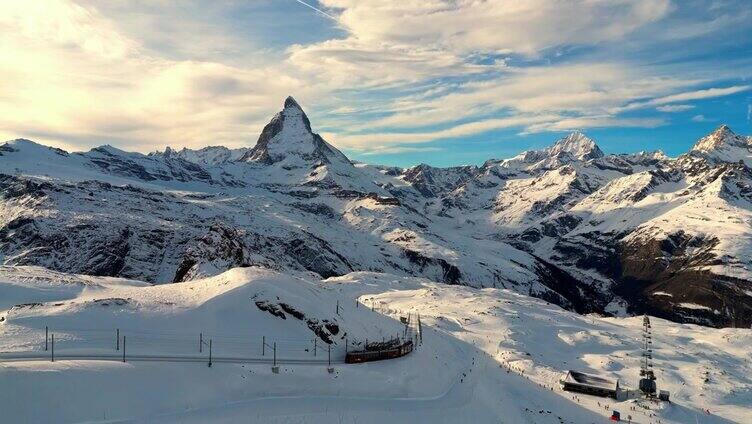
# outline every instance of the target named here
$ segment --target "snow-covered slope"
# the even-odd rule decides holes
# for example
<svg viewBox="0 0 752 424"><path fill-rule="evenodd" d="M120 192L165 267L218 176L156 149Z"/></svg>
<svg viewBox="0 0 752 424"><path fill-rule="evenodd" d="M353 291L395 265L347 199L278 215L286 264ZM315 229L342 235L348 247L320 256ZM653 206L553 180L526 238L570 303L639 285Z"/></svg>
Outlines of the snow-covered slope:
<svg viewBox="0 0 752 424"><path fill-rule="evenodd" d="M0 296L25 287L34 290L23 295L23 304L4 311L0 325L0 352L36 351L44 356L45 325L55 336L56 356L72 352L115 352L116 327L126 339L127 362L78 360L0 362L0 407L7 422L193 422L316 423L345 422L372 423L453 422L573 424L605 422L613 409L633 416L634 423L664 422L743 423L750 413L749 330L725 329L709 333L706 328L654 319L655 357L659 388L671 390L673 403L658 405L633 399L614 400L572 395L559 389L558 380L568 368L619 378L623 388L636 388L640 319L582 316L510 290L447 285L418 278L362 272L321 280L309 273L280 273L256 267L234 269L212 277L174 284L155 286L130 280L60 274L33 267L1 267ZM421 315L424 342L412 353L400 359L355 365L335 364L333 373L328 373L326 363L292 363L290 359L312 357L313 339L328 347L325 337L331 337L335 362L340 360L345 339L353 346L365 341L391 337L404 329L397 317ZM199 332L212 341L214 356L259 356L262 336L268 344L276 343L281 364L277 375L268 364L216 362L207 368L208 352L198 353ZM205 362L139 361L132 359L139 354L187 355L200 356ZM46 299L38 298L48 288Z"/></svg>
<svg viewBox="0 0 752 424"><path fill-rule="evenodd" d="M385 272L477 287L505 287L548 300L577 312L609 312L616 305L625 305L630 313L648 312L671 319L720 326L752 326L752 216L752 173L749 160L749 139L723 127L700 141L690 153L673 160L658 152L606 156L593 140L578 132L565 137L546 149L526 152L507 160L490 160L479 167L434 168L423 164L406 170L354 163L316 133L301 106L292 97L264 129L254 148L233 150L217 147L142 155L104 146L82 153L69 153L19 139L0 146L0 259L6 265L37 265L60 271L127 278L161 283L183 281L215 275L235 266L258 265L282 271L310 271L327 278L355 271ZM683 310L654 292L671 292L678 303L696 303L709 309Z"/></svg>
<svg viewBox="0 0 752 424"><path fill-rule="evenodd" d="M499 373L495 364L470 345L435 332L425 336L423 346L402 359L352 366L341 365L344 341L352 348L403 332L400 322L355 301L363 293L420 286L420 282L376 274L367 285L357 280L339 279L335 282L321 282L302 275L281 274L258 268L234 269L214 277L169 285L143 286L102 278L53 274L39 268L2 268L1 291L28 284L58 286L58 279L88 286L80 293L62 293L45 303L32 303L33 295L4 313L0 328L0 351L18 354L34 350L44 355L45 326L55 335L55 351L59 358L69 352L113 352L117 327L125 338L128 359L145 354L171 355L175 358L192 354L208 359L207 352L196 354L199 332L212 343L214 357L260 357L262 339L277 348L277 358L281 362L279 374L273 374L268 364L234 364L218 361L209 369L205 363L182 363L175 361L143 362L135 361L100 363L87 361L27 362L0 362L0 377L5 383L0 390L0 403L4 418L13 422L70 422L138 419L153 422L249 422L330 422L343 419L377 423L387 417L401 421L455 422L462 417L474 417L480 422L490 422L503 413L521 423L529 413L517 407L521 396L537 397L538 387L519 378ZM553 394L546 393L528 405L549 410L539 423L592 421L597 416ZM326 356L327 336L331 339L336 372L328 375L325 363L292 363L291 359L313 358L313 339L318 339L318 355ZM39 410L33 400L57 406ZM514 389L500 391L507 384ZM66 390L55 389L64 383Z"/></svg>
<svg viewBox="0 0 752 424"><path fill-rule="evenodd" d="M573 395L558 391L562 372L569 369L596 374L619 380L621 388L635 395L640 371L642 317L616 318L577 315L541 301L503 289L476 289L421 282L418 287L388 290L381 294L361 297L366 302L382 303L392 310L420 313L422 321L484 351L504 367L524 376L531 381L571 399ZM752 363L749 356L749 345L752 341L752 331L748 329L724 329L712 331L694 324L678 324L665 320L652 318L654 368L659 389L671 391L672 404L646 402L640 399L614 401L590 396L578 396L576 403L604 416L594 422L606 422L612 410L620 410L623 421L630 414L636 423L671 423L748 422L752 414ZM371 275L349 275L343 279L367 282L380 277Z"/></svg>

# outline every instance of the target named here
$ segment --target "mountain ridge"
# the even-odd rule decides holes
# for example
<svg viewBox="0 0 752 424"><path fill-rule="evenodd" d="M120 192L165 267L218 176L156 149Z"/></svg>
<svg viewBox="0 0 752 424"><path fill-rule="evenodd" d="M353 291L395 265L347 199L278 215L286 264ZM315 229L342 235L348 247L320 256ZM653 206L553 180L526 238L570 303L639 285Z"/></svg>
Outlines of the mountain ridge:
<svg viewBox="0 0 752 424"><path fill-rule="evenodd" d="M746 160L727 160L736 150L716 156L694 151L672 159L660 153L604 154L595 141L576 131L544 149L525 152L513 158L488 161L480 166L436 168L424 164L405 169L354 163L313 131L304 110L290 97L250 150L207 148L202 156L186 149L145 155L102 146L83 153L69 153L23 140L0 145L0 259L6 265L39 265L60 271L141 279L155 283L190 280L218 274L232 267L257 265L273 269L311 272L325 278L357 271L385 272L477 287L506 287L582 313L633 314L646 312L678 321L717 326L752 325L752 174ZM697 304L706 309L686 310L680 304ZM731 129L719 127L725 141Z"/></svg>

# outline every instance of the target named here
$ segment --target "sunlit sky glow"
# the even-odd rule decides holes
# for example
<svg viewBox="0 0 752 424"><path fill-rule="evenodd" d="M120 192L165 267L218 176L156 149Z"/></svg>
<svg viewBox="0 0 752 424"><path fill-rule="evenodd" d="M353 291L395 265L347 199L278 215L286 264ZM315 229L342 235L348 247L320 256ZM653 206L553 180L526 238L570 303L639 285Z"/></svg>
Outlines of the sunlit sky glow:
<svg viewBox="0 0 752 424"><path fill-rule="evenodd" d="M353 159L374 163L409 165L424 162L440 166L481 162L549 144L564 133L578 128L596 139L607 153L660 149L673 156L686 151L693 141L724 122L743 135L752 133L752 5L751 1L590 0L570 1L536 0L247 0L243 1L7 0L0 2L0 140L23 137L71 150L84 150L103 144L144 152L181 147L199 148L209 145L252 146L264 124L279 110L286 95L293 95L307 110L315 130Z"/></svg>

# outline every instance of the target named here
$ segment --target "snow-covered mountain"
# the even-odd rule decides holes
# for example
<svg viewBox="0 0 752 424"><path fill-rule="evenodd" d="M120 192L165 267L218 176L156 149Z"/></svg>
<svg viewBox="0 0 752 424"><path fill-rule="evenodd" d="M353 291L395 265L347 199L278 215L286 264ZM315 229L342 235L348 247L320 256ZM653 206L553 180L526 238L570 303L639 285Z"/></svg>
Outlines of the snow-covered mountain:
<svg viewBox="0 0 752 424"><path fill-rule="evenodd" d="M176 151L167 146L164 152L152 152L152 156L174 157L203 166L215 166L237 161L249 152L251 148L242 148L232 149L222 146L210 146L195 150L186 148Z"/></svg>
<svg viewBox="0 0 752 424"><path fill-rule="evenodd" d="M607 155L585 135L575 132L543 150L529 151L506 160L490 160L482 165L441 169L421 164L408 170L354 163L315 132L299 103L288 97L283 108L263 130L254 148L232 150L221 147L139 154L104 146L82 153L69 153L22 139L0 145L0 253L4 265L40 265L58 271L136 279L157 283L184 281L215 275L233 267L255 265L278 270L309 271L326 278L361 270L424 277L444 283L513 289L577 311L619 314L647 312L670 319L719 326L752 326L752 138L736 135L725 126L699 141L691 152L672 160L659 152Z"/></svg>
<svg viewBox="0 0 752 424"><path fill-rule="evenodd" d="M691 150L690 155L705 158L716 163L731 162L743 162L748 166L752 164L752 137L748 136L747 137L735 134L728 126L722 125L716 131L709 135L698 140Z"/></svg>

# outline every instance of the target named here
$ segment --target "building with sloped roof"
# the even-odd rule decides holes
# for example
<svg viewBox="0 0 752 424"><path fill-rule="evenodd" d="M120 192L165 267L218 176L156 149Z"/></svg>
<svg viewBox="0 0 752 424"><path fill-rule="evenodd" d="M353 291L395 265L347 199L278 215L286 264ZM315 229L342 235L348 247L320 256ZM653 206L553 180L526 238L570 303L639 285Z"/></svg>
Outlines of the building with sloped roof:
<svg viewBox="0 0 752 424"><path fill-rule="evenodd" d="M600 376L588 374L576 371L569 370L564 378L559 382L564 390L569 391L604 397L610 397L616 399L619 389L619 383L618 379L614 380Z"/></svg>

